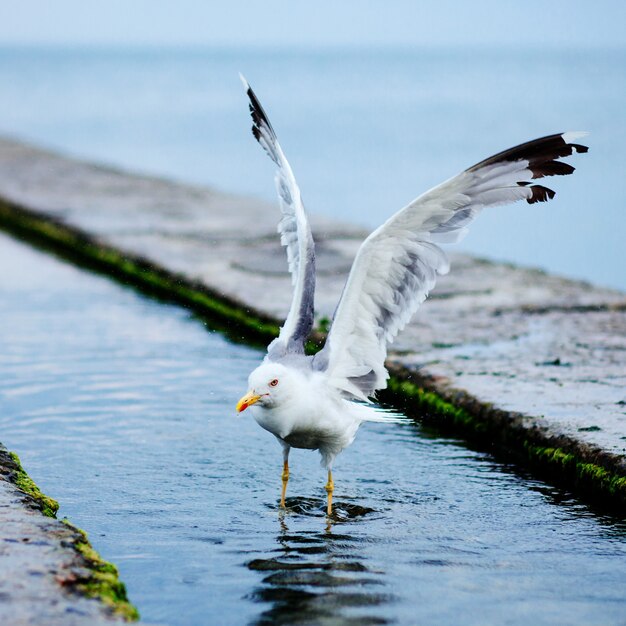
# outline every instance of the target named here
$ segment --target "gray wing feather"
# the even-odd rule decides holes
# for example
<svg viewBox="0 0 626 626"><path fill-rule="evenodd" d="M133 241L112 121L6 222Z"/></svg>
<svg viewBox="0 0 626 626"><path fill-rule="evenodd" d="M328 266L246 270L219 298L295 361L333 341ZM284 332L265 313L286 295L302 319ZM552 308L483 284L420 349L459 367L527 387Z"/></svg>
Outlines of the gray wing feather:
<svg viewBox="0 0 626 626"><path fill-rule="evenodd" d="M334 317L330 332L323 350L314 357L313 368L326 371L331 382L348 396L365 400L377 389L384 388L388 374L384 365L388 346L407 323L434 286L438 275L447 273L449 266L446 256L438 244L457 242L465 233L468 226L484 207L525 200L529 203L544 202L554 197L554 191L530 181L547 176L572 174L573 166L556 159L577 152L586 152L588 148L572 142L581 134L565 132L526 143L488 158L422 195L402 209L368 237L359 249Z"/></svg>
<svg viewBox="0 0 626 626"><path fill-rule="evenodd" d="M278 142L276 134L264 110L255 94L243 76L240 75L250 102L249 108L253 122L252 133L271 159L277 166L275 181L282 214L278 227L282 244L286 249L289 270L291 274L294 291L289 313L277 339L272 342L268 348L268 358L275 360L291 353L303 353L305 341L313 328L315 276L315 258L314 243L308 220L301 198L300 191L290 166Z"/></svg>

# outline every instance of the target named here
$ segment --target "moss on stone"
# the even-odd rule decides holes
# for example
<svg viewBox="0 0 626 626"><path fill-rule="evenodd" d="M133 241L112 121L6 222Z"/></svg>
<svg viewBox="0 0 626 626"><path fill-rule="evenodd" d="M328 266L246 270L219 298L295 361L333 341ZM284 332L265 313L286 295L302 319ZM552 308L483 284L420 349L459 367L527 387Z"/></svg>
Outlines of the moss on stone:
<svg viewBox="0 0 626 626"><path fill-rule="evenodd" d="M267 343L278 334L280 326L277 322L230 299L223 294L215 293L205 286L156 266L144 258L122 252L99 241L87 233L60 223L48 217L12 204L0 198L0 227L18 237L51 251L64 258L113 277L151 295L186 306L209 321L212 327L225 333L233 340L259 344Z"/></svg>
<svg viewBox="0 0 626 626"><path fill-rule="evenodd" d="M331 321L328 317L323 317L319 319L318 324L318 329L320 333L328 334L326 333L328 333L330 329Z"/></svg>
<svg viewBox="0 0 626 626"><path fill-rule="evenodd" d="M43 514L49 517L55 518L59 507L58 502L52 498L43 494L38 487L25 471L17 454L13 452L8 453L15 464L13 468L13 480L16 486L21 490L32 497L40 507Z"/></svg>
<svg viewBox="0 0 626 626"><path fill-rule="evenodd" d="M381 400L413 417L418 418L439 430L444 429L479 443L481 448L487 446L491 451L499 453L541 473L543 477L574 489L580 494L599 504L607 511L623 511L626 504L626 477L596 463L585 461L576 453L557 446L543 446L531 440L532 431L511 428L493 423L449 402L436 393L430 391L397 373L389 378L387 389L379 394Z"/></svg>
<svg viewBox="0 0 626 626"><path fill-rule="evenodd" d="M531 461L554 468L561 476L566 475L570 478L568 482L582 488L592 489L598 493L608 496L616 502L626 506L626 477L618 475L595 463L582 461L574 454L557 447L549 447L532 444L526 441L524 446Z"/></svg>
<svg viewBox="0 0 626 626"><path fill-rule="evenodd" d="M112 613L128 621L136 621L140 617L137 608L128 601L125 585L120 580L117 568L111 563L102 559L91 545L85 532L70 523L66 518L61 521L76 532L74 546L86 562L86 566L89 573L86 577L77 581L74 588L87 597L98 599L111 609Z"/></svg>
<svg viewBox="0 0 626 626"><path fill-rule="evenodd" d="M463 430L466 435L469 431L478 434L486 433L487 425L464 409L456 406L434 392L426 390L414 382L392 375L388 381L387 389L378 394L380 400L402 410L409 416L422 418L425 414L437 419L441 424L442 420L448 427L452 426Z"/></svg>
<svg viewBox="0 0 626 626"><path fill-rule="evenodd" d="M117 568L113 564L103 560L90 544L85 532L70 523L67 519L60 520L73 530L75 539L73 546L78 554L84 559L85 576L71 583L71 588L79 593L88 597L98 599L110 609L112 613L128 621L133 621L139 619L138 611L127 599L125 585L119 580ZM59 506L57 501L45 495L28 475L24 469L17 454L6 450L5 446L0 445L0 467L11 482L35 501L44 515L55 519Z"/></svg>

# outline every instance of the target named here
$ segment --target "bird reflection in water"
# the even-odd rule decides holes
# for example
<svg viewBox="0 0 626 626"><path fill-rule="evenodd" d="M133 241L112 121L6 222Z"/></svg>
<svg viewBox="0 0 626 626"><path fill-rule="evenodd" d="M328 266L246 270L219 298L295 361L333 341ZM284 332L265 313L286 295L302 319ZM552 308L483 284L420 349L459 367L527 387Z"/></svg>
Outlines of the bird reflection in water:
<svg viewBox="0 0 626 626"><path fill-rule="evenodd" d="M369 568L358 554L358 546L364 540L362 535L342 533L339 527L372 513L371 509L347 503L337 503L325 531L316 530L292 532L289 527L291 515L316 517L324 516L325 501L312 498L287 498L286 510L279 513L279 531L276 538L278 547L269 558L258 558L246 563L249 569L260 573L263 577L260 584L251 595L252 600L270 605L255 622L258 626L289 624L385 624L389 622L380 614L379 607L393 600L392 594L381 593L384 572Z"/></svg>

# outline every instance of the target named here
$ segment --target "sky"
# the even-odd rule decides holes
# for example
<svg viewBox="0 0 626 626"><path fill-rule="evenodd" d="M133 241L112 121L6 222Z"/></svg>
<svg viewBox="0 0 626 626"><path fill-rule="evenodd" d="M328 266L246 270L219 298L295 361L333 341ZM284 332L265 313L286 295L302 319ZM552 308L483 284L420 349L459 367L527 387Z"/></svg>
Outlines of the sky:
<svg viewBox="0 0 626 626"><path fill-rule="evenodd" d="M0 2L0 44L40 45L201 46L282 46L321 47L352 46L426 46L439 45L514 46L521 43L539 46L623 46L626 41L626 2L620 0L592 2L588 0L516 0L485 0L477 2L442 0L435 2L420 2L416 0L316 0L315 4L280 0L211 2L204 0L54 0L21 0Z"/></svg>

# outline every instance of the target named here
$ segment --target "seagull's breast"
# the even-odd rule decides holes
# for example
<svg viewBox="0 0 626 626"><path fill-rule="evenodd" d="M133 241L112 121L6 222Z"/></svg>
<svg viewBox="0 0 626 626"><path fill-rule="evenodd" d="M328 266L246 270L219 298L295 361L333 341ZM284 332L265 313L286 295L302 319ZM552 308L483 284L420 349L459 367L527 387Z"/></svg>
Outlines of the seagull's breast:
<svg viewBox="0 0 626 626"><path fill-rule="evenodd" d="M280 439L284 439L291 432L295 419L290 411L286 411L282 408L273 408L257 407L256 405L252 407L254 419L260 426Z"/></svg>
<svg viewBox="0 0 626 626"><path fill-rule="evenodd" d="M260 426L294 448L315 449L323 450L330 448L340 450L352 443L360 422L351 412L344 409L341 402L334 402L332 398L317 394L303 396L283 405L271 408L259 407L253 414L255 419Z"/></svg>

